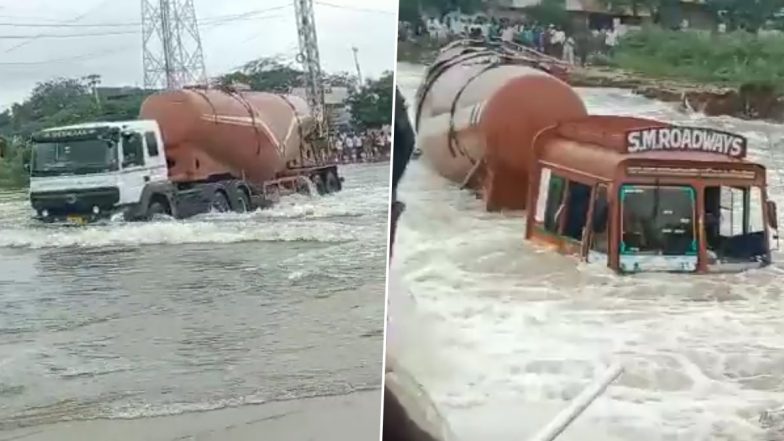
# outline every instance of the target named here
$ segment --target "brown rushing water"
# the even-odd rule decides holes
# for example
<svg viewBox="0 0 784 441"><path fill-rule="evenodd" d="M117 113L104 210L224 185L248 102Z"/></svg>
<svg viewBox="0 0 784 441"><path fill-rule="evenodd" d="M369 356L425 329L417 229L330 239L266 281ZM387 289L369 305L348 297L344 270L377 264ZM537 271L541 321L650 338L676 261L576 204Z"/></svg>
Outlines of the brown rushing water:
<svg viewBox="0 0 784 441"><path fill-rule="evenodd" d="M698 277L687 275L644 275L622 278L601 267L580 264L568 257L541 252L523 241L524 221L519 213L487 214L477 199L435 175L421 163L415 161L402 182L400 197L407 205L396 241L393 267L416 301L414 309L397 318L399 343L404 349L399 359L425 387L461 441L525 439L545 424L612 361L624 362L627 372L558 440L613 439L636 440L756 440L771 436L758 423L759 412L784 404L784 254L776 252L773 266L740 274ZM644 116L680 123L704 125L743 134L750 139L750 156L768 166L771 196L784 207L784 126L729 118L713 118L682 113L672 106L615 89L580 89L591 113ZM411 103L425 67L400 63L397 80Z"/></svg>
<svg viewBox="0 0 784 441"><path fill-rule="evenodd" d="M379 386L381 370L389 164L345 166L345 191L321 198L292 197L273 209L247 214L208 215L190 220L127 224L116 222L82 228L42 225L30 219L31 212L23 193L0 193L0 430L70 419L138 417L171 414L274 400L346 393Z"/></svg>

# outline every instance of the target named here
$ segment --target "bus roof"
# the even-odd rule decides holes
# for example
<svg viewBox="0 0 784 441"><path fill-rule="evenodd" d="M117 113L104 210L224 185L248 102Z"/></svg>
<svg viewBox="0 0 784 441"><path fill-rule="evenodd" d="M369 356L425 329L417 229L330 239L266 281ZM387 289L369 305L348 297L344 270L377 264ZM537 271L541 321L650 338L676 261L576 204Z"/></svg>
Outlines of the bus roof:
<svg viewBox="0 0 784 441"><path fill-rule="evenodd" d="M610 182L616 176L620 167L634 163L649 163L700 166L732 166L744 169L764 169L761 165L745 160L746 140L741 136L706 128L682 127L647 119L612 116L590 116L579 120L566 122L544 130L536 138L534 147L538 161ZM689 139L688 144L684 143L681 137Z"/></svg>

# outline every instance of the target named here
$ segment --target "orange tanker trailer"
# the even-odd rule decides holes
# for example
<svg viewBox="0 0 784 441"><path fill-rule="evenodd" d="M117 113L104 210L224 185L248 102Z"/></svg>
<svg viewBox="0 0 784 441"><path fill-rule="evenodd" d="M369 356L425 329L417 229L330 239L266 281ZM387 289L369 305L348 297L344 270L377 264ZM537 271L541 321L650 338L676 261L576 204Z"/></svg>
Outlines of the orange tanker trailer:
<svg viewBox="0 0 784 441"><path fill-rule="evenodd" d="M211 210L224 211L243 211L272 203L283 194L308 191L312 186L321 194L339 191L342 185L336 165L324 161L321 153L327 141L318 137L317 124L304 100L295 96L221 89L191 89L163 92L150 97L142 104L139 120L95 123L49 129L36 135L31 180L31 202L39 217L45 220L64 218L82 222L121 212L129 219L147 219L157 214L185 217Z"/></svg>
<svg viewBox="0 0 784 441"><path fill-rule="evenodd" d="M444 49L428 71L416 98L417 143L425 162L447 179L477 192L484 200L488 210L527 209L526 239L591 262L599 262L621 272L660 271L685 272L710 272L736 270L765 265L771 262L771 245L777 237L776 204L768 199L765 167L746 160L747 139L734 134L698 127L679 127L652 120L610 116L590 116L578 94L542 61L528 54L510 56L508 51L473 43L456 43Z"/></svg>
<svg viewBox="0 0 784 441"><path fill-rule="evenodd" d="M141 106L140 119L157 121L166 148L170 178L177 183L207 180L213 177L228 174L259 184L272 180L277 174L302 165L314 166L318 163L311 143L316 125L304 100L295 96L256 92L233 92L211 89L188 89L152 95Z"/></svg>

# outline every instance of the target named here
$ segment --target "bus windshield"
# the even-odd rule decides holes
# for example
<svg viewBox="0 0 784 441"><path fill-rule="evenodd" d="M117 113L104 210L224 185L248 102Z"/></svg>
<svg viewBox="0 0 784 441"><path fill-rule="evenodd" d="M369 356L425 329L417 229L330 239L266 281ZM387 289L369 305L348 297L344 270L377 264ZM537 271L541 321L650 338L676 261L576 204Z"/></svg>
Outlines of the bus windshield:
<svg viewBox="0 0 784 441"><path fill-rule="evenodd" d="M692 187L683 186L625 185L620 189L622 217L620 251L622 255L651 256L696 256L698 251L695 224L695 192Z"/></svg>

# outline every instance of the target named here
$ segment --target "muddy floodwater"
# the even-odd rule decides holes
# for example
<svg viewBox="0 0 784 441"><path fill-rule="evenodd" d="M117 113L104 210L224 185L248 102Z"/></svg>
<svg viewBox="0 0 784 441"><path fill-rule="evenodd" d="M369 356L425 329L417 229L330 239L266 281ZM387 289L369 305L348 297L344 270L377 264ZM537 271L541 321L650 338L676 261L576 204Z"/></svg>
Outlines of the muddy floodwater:
<svg viewBox="0 0 784 441"><path fill-rule="evenodd" d="M385 164L344 166L345 186L341 193L324 197L291 197L272 209L246 214L213 214L183 221L161 221L134 224L118 222L82 227L41 225L30 219L31 211L23 193L0 193L0 430L75 419L151 417L285 399L340 394L379 387L382 347L389 167Z"/></svg>
<svg viewBox="0 0 784 441"><path fill-rule="evenodd" d="M487 214L479 200L439 177L419 161L413 163L402 183L399 198L406 203L395 247L393 267L416 301L414 311L396 320L404 328L410 322L415 332L399 332L400 346L413 348L400 355L400 362L417 376L460 441L508 441L525 439L544 425L613 361L624 363L627 372L558 440L629 440L642 441L749 440L780 439L759 424L760 411L784 406L784 254L777 251L771 267L732 275L658 275L618 276L600 266L578 264L574 259L542 251L523 241L524 223L521 213ZM591 113L643 116L679 123L712 127L745 135L750 141L750 157L767 165L771 196L784 207L784 126L727 118L711 118L682 112L670 104L656 102L618 89L580 89ZM401 63L397 79L410 103L425 68Z"/></svg>

